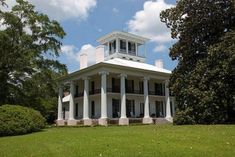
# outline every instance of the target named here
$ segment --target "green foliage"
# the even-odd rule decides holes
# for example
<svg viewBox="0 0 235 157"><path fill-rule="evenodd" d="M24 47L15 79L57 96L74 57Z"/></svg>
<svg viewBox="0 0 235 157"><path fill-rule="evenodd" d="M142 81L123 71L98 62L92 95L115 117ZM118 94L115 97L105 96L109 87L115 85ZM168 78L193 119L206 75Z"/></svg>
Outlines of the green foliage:
<svg viewBox="0 0 235 157"><path fill-rule="evenodd" d="M192 109L187 108L187 109L179 111L176 111L176 113L173 119L173 124L180 125L195 124L194 118L192 116Z"/></svg>
<svg viewBox="0 0 235 157"><path fill-rule="evenodd" d="M234 36L235 30L235 3L231 0L182 0L177 2L177 6L166 10L161 13L161 19L171 30L171 37L179 40L170 48L170 55L173 60L178 60L179 62L177 66L174 70L170 79L170 88L173 92L176 98L178 109L182 115L188 109L192 110L189 116L197 123L203 124L222 123L235 120L235 101L234 92L235 84L234 80L235 76L235 71L234 67L235 63L235 50L234 46L235 40Z"/></svg>
<svg viewBox="0 0 235 157"><path fill-rule="evenodd" d="M54 59L60 55L60 49L62 44L60 40L65 36L65 32L58 22L53 20L50 20L47 15L38 12L34 10L34 6L27 1L23 0L16 0L17 4L9 11L4 11L0 10L0 21L3 21L2 26L4 29L0 30L0 83L0 105L5 103L23 105L32 107L42 112L42 113L48 120L52 118L50 115L54 115L56 102L55 97L57 96L56 83L57 78L67 73L66 66ZM5 8L7 4L2 3ZM8 2L6 1L0 1L1 2Z"/></svg>
<svg viewBox="0 0 235 157"><path fill-rule="evenodd" d="M0 136L15 135L17 135L29 133L41 130L41 129L45 128L45 120L39 112L30 108L14 105L3 105L1 106L0 107Z"/></svg>

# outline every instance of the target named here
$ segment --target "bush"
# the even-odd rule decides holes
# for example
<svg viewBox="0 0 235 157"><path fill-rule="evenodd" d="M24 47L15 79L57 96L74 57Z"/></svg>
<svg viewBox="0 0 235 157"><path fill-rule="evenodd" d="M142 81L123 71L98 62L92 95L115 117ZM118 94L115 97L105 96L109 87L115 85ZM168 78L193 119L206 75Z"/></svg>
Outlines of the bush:
<svg viewBox="0 0 235 157"><path fill-rule="evenodd" d="M185 109L187 110L183 110L181 111L177 110L175 115L173 119L173 124L180 125L195 124L195 121L193 117L192 118L191 110L189 109Z"/></svg>
<svg viewBox="0 0 235 157"><path fill-rule="evenodd" d="M45 128L45 120L39 112L30 108L20 106L16 105L3 105L1 106L0 107L0 136L17 135L29 133L41 130L41 129Z"/></svg>

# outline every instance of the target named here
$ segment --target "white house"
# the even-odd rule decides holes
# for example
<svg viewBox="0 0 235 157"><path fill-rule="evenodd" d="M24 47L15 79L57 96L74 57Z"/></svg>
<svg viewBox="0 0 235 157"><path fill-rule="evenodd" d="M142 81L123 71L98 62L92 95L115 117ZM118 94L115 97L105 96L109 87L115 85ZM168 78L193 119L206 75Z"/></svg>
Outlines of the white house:
<svg viewBox="0 0 235 157"><path fill-rule="evenodd" d="M106 125L114 123L121 125L126 125L137 122L147 124L162 120L172 121L172 116L174 113L174 98L169 96L168 81L171 71L167 70L163 68L163 62L160 60L156 60L155 65L145 64L146 51L145 44L148 40L147 38L120 31L114 31L102 37L97 40L100 46L96 47L96 63L92 65L88 66L88 57L86 53L80 55L80 70L77 71L60 78L59 83L58 114L57 125L75 125L80 124L89 125L93 125L97 124L102 125ZM69 83L70 89L70 94L63 98L63 86Z"/></svg>

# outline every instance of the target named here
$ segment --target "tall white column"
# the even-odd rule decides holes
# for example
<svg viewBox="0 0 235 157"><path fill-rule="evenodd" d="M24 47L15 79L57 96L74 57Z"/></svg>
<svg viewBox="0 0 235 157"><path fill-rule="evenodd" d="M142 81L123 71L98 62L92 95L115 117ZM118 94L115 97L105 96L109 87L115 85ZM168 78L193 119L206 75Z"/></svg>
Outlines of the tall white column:
<svg viewBox="0 0 235 157"><path fill-rule="evenodd" d="M152 119L149 115L149 100L148 89L148 85L149 77L144 77L144 115L143 122L144 124L148 124L152 123Z"/></svg>
<svg viewBox="0 0 235 157"><path fill-rule="evenodd" d="M63 90L62 86L59 86L58 100L58 115L57 120L63 120L62 111L62 104Z"/></svg>
<svg viewBox="0 0 235 157"><path fill-rule="evenodd" d="M99 124L102 125L107 125L107 78L108 72L104 71L102 71L101 73L100 71L101 79L101 116L99 120Z"/></svg>
<svg viewBox="0 0 235 157"><path fill-rule="evenodd" d="M138 43L135 43L135 51L137 57L138 55Z"/></svg>
<svg viewBox="0 0 235 157"><path fill-rule="evenodd" d="M126 52L128 55L129 51L128 44L128 40L126 40Z"/></svg>
<svg viewBox="0 0 235 157"><path fill-rule="evenodd" d="M73 81L71 81L70 84L70 92L69 107L69 114L68 123L66 124L71 125L76 125L76 120L74 118L74 98L75 90L75 86Z"/></svg>
<svg viewBox="0 0 235 157"><path fill-rule="evenodd" d="M119 42L117 37L116 39L116 54L118 52L119 48Z"/></svg>
<svg viewBox="0 0 235 157"><path fill-rule="evenodd" d="M89 110L89 79L90 78L86 77L84 79L84 90L83 105L83 119L89 119L88 108Z"/></svg>
<svg viewBox="0 0 235 157"><path fill-rule="evenodd" d="M89 78L87 77L85 77L83 78L84 82L84 89L83 104L83 119L84 125L92 125L92 121L89 117Z"/></svg>
<svg viewBox="0 0 235 157"><path fill-rule="evenodd" d="M125 80L127 76L126 74L121 74L120 77L120 89L121 105L121 116L119 120L119 125L127 125L129 124L129 120L126 116L126 95L125 84Z"/></svg>
<svg viewBox="0 0 235 157"><path fill-rule="evenodd" d="M165 83L165 95L166 109L166 117L165 118L170 121L172 121L172 119L170 107L170 101L169 90L169 86L168 88L169 84L169 80L166 80Z"/></svg>

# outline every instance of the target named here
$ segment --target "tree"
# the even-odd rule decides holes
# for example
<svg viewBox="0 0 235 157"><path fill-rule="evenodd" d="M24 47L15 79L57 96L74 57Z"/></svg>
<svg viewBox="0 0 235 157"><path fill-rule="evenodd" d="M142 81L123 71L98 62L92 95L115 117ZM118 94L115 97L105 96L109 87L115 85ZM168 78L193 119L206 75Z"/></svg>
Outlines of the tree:
<svg viewBox="0 0 235 157"><path fill-rule="evenodd" d="M34 6L28 2L23 0L16 0L17 4L9 11L4 11L0 10L0 21L2 21L0 33L0 82L1 80L0 89L0 104L10 103L13 104L19 103L28 105L37 109L43 106L43 102L50 102L56 95L55 87L56 82L55 79L67 73L66 66L60 63L56 60L54 58L59 56L60 50L62 44L60 40L66 35L63 29L57 21L51 20L45 15L34 10ZM34 102L34 104L30 104Z"/></svg>
<svg viewBox="0 0 235 157"><path fill-rule="evenodd" d="M179 0L175 7L162 11L160 15L161 19L171 30L171 37L179 40L170 48L170 57L174 60L178 60L178 65L173 71L170 80L170 88L175 96L179 112L184 116L188 116L196 123L210 124L211 123L223 123L227 121L231 121L234 117L235 113L234 81L235 71L234 67L235 59L235 51L234 46L235 40L234 36L235 26L235 9L234 1L230 0Z"/></svg>

